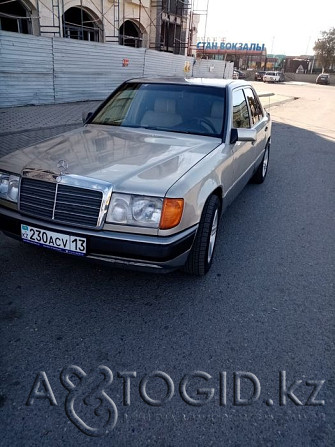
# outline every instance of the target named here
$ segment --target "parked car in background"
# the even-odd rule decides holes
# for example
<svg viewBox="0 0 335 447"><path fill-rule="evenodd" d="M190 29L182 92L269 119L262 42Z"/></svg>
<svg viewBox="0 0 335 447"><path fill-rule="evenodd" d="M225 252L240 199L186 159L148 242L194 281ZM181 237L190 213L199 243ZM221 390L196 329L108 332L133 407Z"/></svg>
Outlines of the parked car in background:
<svg viewBox="0 0 335 447"><path fill-rule="evenodd" d="M244 79L246 78L246 74L242 71L238 69L234 68L234 73L235 71L238 75L238 79Z"/></svg>
<svg viewBox="0 0 335 447"><path fill-rule="evenodd" d="M267 71L256 71L254 76L254 80L257 81L263 81L263 77L266 72Z"/></svg>
<svg viewBox="0 0 335 447"><path fill-rule="evenodd" d="M207 273L212 263L221 214L251 178L256 183L262 183L267 175L271 137L271 121L251 84L241 80L159 78L153 79L138 78L127 81L115 90L87 119L82 127L0 158L0 231L23 242L69 254L106 262L113 265L156 272L170 271L181 268L191 274L200 276Z"/></svg>
<svg viewBox="0 0 335 447"><path fill-rule="evenodd" d="M285 80L284 74L278 71L266 71L264 75L263 76L263 82L279 82Z"/></svg>
<svg viewBox="0 0 335 447"><path fill-rule="evenodd" d="M322 73L317 77L316 81L316 85L317 84L329 85L330 83L330 75L326 73Z"/></svg>

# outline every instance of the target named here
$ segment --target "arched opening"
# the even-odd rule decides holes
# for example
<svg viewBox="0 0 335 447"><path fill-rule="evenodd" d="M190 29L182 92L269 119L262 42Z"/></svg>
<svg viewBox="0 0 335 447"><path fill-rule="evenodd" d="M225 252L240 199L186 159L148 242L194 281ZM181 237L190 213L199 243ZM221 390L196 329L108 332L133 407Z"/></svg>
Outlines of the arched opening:
<svg viewBox="0 0 335 447"><path fill-rule="evenodd" d="M127 20L121 25L121 26L119 30L119 44L122 45L134 47L138 47L136 48L142 47L142 34L140 29L133 21Z"/></svg>
<svg viewBox="0 0 335 447"><path fill-rule="evenodd" d="M29 10L25 3L24 3L19 0L14 0L12 1L5 1L0 3L0 30L6 31L15 32L26 34L32 34L32 8Z"/></svg>
<svg viewBox="0 0 335 447"><path fill-rule="evenodd" d="M63 18L63 33L64 37L74 39L100 42L102 35L102 29L101 22L90 13L84 9L79 7L71 7L64 13Z"/></svg>

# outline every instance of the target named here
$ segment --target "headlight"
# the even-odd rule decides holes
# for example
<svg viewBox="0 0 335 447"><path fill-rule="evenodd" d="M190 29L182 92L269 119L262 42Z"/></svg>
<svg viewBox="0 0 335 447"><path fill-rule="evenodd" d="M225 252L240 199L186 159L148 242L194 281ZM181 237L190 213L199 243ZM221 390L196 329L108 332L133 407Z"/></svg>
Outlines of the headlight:
<svg viewBox="0 0 335 447"><path fill-rule="evenodd" d="M1 172L0 173L0 199L3 199L17 203L18 199L19 182L20 178L19 176L12 174Z"/></svg>
<svg viewBox="0 0 335 447"><path fill-rule="evenodd" d="M159 198L122 194L113 194L112 197L107 216L106 221L110 223L158 228L159 222L160 222L163 199Z"/></svg>
<svg viewBox="0 0 335 447"><path fill-rule="evenodd" d="M167 229L171 228L179 224L182 215L183 207L183 199L168 199L115 193L112 197L106 219L107 224L108 223L156 228Z"/></svg>

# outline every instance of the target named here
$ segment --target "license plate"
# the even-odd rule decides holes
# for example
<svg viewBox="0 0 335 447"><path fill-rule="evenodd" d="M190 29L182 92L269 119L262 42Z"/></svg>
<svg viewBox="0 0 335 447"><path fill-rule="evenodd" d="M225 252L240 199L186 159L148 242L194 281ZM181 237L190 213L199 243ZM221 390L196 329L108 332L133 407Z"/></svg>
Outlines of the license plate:
<svg viewBox="0 0 335 447"><path fill-rule="evenodd" d="M59 233L40 229L26 225L21 224L21 236L23 241L44 247L71 254L79 255L82 256L86 254L86 238Z"/></svg>

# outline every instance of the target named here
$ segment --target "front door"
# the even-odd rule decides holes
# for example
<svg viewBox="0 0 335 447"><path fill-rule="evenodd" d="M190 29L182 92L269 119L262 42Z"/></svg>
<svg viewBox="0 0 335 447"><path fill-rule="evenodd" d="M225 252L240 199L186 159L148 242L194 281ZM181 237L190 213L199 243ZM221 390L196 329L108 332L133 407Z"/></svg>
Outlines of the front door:
<svg viewBox="0 0 335 447"><path fill-rule="evenodd" d="M247 141L237 141L232 146L234 170L235 184L242 180L246 176L254 161L254 151L253 149L254 143ZM250 112L245 95L242 88L233 90L232 95L232 105L233 109L232 114L232 128L251 128L251 121Z"/></svg>

